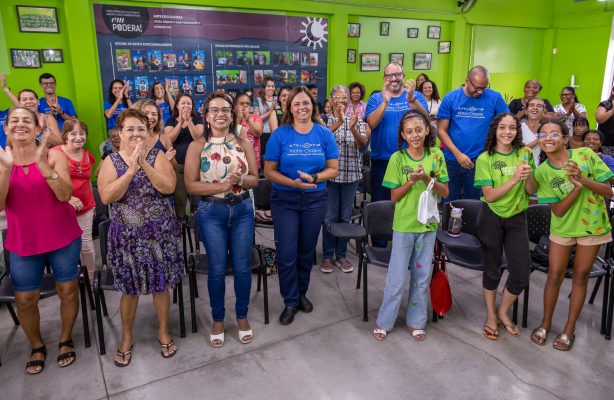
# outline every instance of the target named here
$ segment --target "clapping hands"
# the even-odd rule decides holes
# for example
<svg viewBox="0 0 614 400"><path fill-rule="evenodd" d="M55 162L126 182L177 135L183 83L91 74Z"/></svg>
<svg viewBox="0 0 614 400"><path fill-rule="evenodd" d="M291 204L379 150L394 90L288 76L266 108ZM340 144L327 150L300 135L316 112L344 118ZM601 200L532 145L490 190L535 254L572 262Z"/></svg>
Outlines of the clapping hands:
<svg viewBox="0 0 614 400"><path fill-rule="evenodd" d="M317 187L316 183L314 181L313 177L309 174L302 171L298 170L299 177L294 180L295 184L295 187L304 190L316 189Z"/></svg>

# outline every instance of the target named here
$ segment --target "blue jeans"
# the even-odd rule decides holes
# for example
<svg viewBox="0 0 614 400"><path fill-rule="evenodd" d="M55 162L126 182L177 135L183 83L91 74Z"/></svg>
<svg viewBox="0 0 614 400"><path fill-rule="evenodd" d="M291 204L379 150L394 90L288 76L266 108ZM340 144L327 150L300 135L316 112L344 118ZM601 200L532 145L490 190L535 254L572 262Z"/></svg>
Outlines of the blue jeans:
<svg viewBox="0 0 614 400"><path fill-rule="evenodd" d="M252 278L251 271L251 257L254 232L254 212L251 198L248 198L235 205L200 201L198 209L198 225L201 238L205 247L208 263L208 288L213 321L218 322L224 321L225 313L224 301L225 297L225 278L228 262L228 255L231 259L234 276L234 287L236 300L235 309L237 319L243 319L247 317Z"/></svg>
<svg viewBox="0 0 614 400"><path fill-rule="evenodd" d="M21 256L13 252L9 253L10 269L11 280L15 291L25 292L39 290L45 266L48 262L52 270L55 282L69 282L77 279L82 241L80 235L77 239L62 248L48 252L30 256Z"/></svg>
<svg viewBox="0 0 614 400"><path fill-rule="evenodd" d="M393 329L401 303L409 266L411 270L409 293L406 318L406 325L414 329L424 329L427 321L427 294L432 272L432 261L434 246L436 238L436 231L420 233L406 233L393 231L392 253L387 274L383 300L376 321L379 328L389 331Z"/></svg>
<svg viewBox="0 0 614 400"><path fill-rule="evenodd" d="M298 307L298 300L300 295L306 295L309 285L313 259L317 241L326 211L327 199L326 189L314 192L306 192L295 190L280 190L273 188L271 196L271 207L277 256L278 272L280 287L280 292L286 306L291 307Z"/></svg>
<svg viewBox="0 0 614 400"><path fill-rule="evenodd" d="M475 168L471 169L465 169L454 159L451 160L447 159L445 160L449 177L449 181L448 185L449 189L449 193L448 197L444 199L444 203L461 198L461 187L462 189L462 199L479 199L481 195L481 190L474 187ZM475 158L471 160L475 164L476 160Z"/></svg>
<svg viewBox="0 0 614 400"><path fill-rule="evenodd" d="M328 259L332 260L335 255L337 260L346 257L348 239L337 238L329 234L327 230L327 226L333 223L349 223L354 205L355 196L359 181L346 183L338 183L329 181L326 186L328 194L327 207L322 231L323 235L322 243L324 259Z"/></svg>

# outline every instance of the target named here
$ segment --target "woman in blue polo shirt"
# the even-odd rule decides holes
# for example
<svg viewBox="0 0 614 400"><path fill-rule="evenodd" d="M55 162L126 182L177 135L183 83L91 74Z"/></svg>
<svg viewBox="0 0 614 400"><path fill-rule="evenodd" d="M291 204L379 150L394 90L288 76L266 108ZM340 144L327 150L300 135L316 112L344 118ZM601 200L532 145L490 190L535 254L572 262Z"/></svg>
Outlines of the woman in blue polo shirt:
<svg viewBox="0 0 614 400"><path fill-rule="evenodd" d="M298 310L311 313L313 306L306 296L311 273L313 257L320 229L325 215L327 204L326 181L337 176L339 152L335 139L331 131L318 122L316 103L307 88L302 86L292 89L287 100L287 109L283 118L283 125L273 132L266 146L264 171L267 178L272 181L271 209L275 235L280 290L285 306L279 318L281 324L286 325L290 324Z"/></svg>

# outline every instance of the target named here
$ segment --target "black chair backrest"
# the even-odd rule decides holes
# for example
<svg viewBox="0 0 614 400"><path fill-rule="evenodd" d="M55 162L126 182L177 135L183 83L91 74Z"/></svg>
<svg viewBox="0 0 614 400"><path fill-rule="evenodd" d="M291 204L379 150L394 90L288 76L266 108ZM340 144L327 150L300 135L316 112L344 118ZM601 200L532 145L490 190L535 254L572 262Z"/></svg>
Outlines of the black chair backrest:
<svg viewBox="0 0 614 400"><path fill-rule="evenodd" d="M93 185L92 189L93 195L96 203L95 214L98 216L104 215L108 218L109 214L107 205L103 204L97 187Z"/></svg>
<svg viewBox="0 0 614 400"><path fill-rule="evenodd" d="M481 200L469 199L459 199L444 204L443 208L442 229L447 230L451 211L452 209L451 205L457 208L463 209L462 214L462 219L463 223L462 228L462 232L476 236L477 236L477 232L478 220L482 204Z"/></svg>
<svg viewBox="0 0 614 400"><path fill-rule="evenodd" d="M550 229L551 210L549 206L544 204L534 204L528 206L527 213L527 221L529 241L537 244L542 236L549 235Z"/></svg>
<svg viewBox="0 0 614 400"><path fill-rule="evenodd" d="M371 165L371 155L370 151L366 151L362 153L361 157L362 167L370 167Z"/></svg>
<svg viewBox="0 0 614 400"><path fill-rule="evenodd" d="M363 169L362 174L362 178L363 192L366 194L372 194L371 181L371 172L370 167Z"/></svg>
<svg viewBox="0 0 614 400"><path fill-rule="evenodd" d="M109 228L110 226L111 220L105 220L98 225L100 245L101 257L103 266L107 265L107 256L108 248L107 244Z"/></svg>
<svg viewBox="0 0 614 400"><path fill-rule="evenodd" d="M256 209L270 210L272 184L267 178L259 179L258 187L253 190L253 194L254 202Z"/></svg>
<svg viewBox="0 0 614 400"><path fill-rule="evenodd" d="M365 205L364 216L364 227L367 233L372 239L381 240L392 240L392 227L394 214L395 202L388 200L386 201L378 201Z"/></svg>

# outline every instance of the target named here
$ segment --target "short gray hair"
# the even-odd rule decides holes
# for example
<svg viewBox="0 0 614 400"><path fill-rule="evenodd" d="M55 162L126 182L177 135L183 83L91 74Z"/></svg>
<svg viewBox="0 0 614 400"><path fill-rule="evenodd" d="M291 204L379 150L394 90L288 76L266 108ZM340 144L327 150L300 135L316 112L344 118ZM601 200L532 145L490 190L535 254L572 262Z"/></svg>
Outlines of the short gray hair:
<svg viewBox="0 0 614 400"><path fill-rule="evenodd" d="M330 96L332 97L335 92L339 90L343 90L346 94L349 98L350 97L350 93L348 88L346 86L342 85L337 85L333 87L330 92Z"/></svg>

